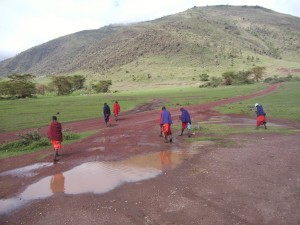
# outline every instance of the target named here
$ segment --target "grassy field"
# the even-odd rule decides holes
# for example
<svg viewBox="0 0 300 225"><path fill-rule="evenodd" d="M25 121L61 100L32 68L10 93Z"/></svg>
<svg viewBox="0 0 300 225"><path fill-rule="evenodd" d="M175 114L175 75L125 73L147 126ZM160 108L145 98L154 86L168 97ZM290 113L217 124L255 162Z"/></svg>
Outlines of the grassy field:
<svg viewBox="0 0 300 225"><path fill-rule="evenodd" d="M104 102L108 102L112 106L115 100L119 101L123 111L129 110L140 104L149 103L154 100L158 100L169 108L175 107L179 105L184 105L199 104L226 98L249 94L266 88L266 84L261 84L238 86L231 86L215 88L200 88L188 87L158 88L139 90L135 90L122 93L101 94L93 95L51 96L44 96L30 99L14 100L0 100L1 132L41 127L49 124L52 115L59 111L61 122L73 121L91 118L102 117L102 107ZM288 82L282 84L278 91L269 95L216 108L219 111L223 113L244 114L254 115L254 102L263 104L268 116L279 118L286 118L291 120L300 121L299 115L300 99L299 82ZM289 129L283 128L275 128L270 131L261 130L261 131L254 130L253 127L244 127L237 130L227 125L217 124L203 124L199 131L195 126L193 132L201 132L204 136L188 139L186 140L189 142L211 140L222 146L234 145L235 144L227 140L226 136L231 134L242 133L272 132L284 134L288 134L294 132ZM5 158L16 155L24 154L49 148L49 146L42 147L35 144L25 147L13 142L2 146L0 158ZM92 131L79 134L79 140L72 140L69 142L77 141L94 133ZM180 126L174 126L174 130L180 130Z"/></svg>
<svg viewBox="0 0 300 225"><path fill-rule="evenodd" d="M296 82L289 82L283 83L278 91L269 95L264 96L248 100L219 107L215 108L219 111L226 114L230 113L231 114L244 114L253 115L255 110L254 105L257 102L263 105L268 117L277 118L283 118L292 120L300 122L300 113L299 115L300 109L300 81Z"/></svg>
<svg viewBox="0 0 300 225"><path fill-rule="evenodd" d="M116 99L121 103L121 110L124 111L132 109L138 105L148 103L156 99L169 108L175 107L179 105L184 106L194 104L199 104L226 98L252 93L263 89L267 86L261 83L260 84L239 86L230 86L215 88L199 88L183 86L170 88L156 88L106 94L80 95L64 96L40 96L30 99L8 100L0 101L1 132L19 130L44 126L49 124L52 115L60 111L60 122L66 122L75 121L92 118L102 117L102 107L104 102L107 102L111 107ZM300 101L300 93L299 86L300 82L289 82L281 85L279 91L266 96L219 107L215 108L224 113L244 114L253 115L254 111L254 103L259 102L263 105L267 113L268 117L285 118L293 120L300 121L299 111Z"/></svg>
<svg viewBox="0 0 300 225"><path fill-rule="evenodd" d="M265 88L265 84L257 84L253 85L229 87L211 88L180 87L170 88L156 88L107 94L80 95L64 96L38 96L37 98L13 100L6 100L0 101L1 132L19 130L44 126L49 124L51 120L51 116L60 111L60 122L66 122L75 121L92 118L102 117L102 111L103 103L106 102L112 107L115 100L119 101L122 111L130 110L138 105L148 103L156 99L160 101L162 105L166 105L168 108L173 107L179 104L182 105L198 104L255 92Z"/></svg>

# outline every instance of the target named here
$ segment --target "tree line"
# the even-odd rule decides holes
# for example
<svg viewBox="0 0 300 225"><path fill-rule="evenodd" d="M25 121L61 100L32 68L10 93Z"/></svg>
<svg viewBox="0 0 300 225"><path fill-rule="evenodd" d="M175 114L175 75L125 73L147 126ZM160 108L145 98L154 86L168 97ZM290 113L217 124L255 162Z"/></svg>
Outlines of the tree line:
<svg viewBox="0 0 300 225"><path fill-rule="evenodd" d="M245 71L237 71L239 72L232 71L223 72L222 77L218 77L212 76L210 79L208 74L203 74L199 75L201 81L202 81L206 82L199 86L200 88L205 87L216 87L222 85L234 85L251 84L260 81L262 78L266 68L264 67L253 67L252 69Z"/></svg>
<svg viewBox="0 0 300 225"><path fill-rule="evenodd" d="M51 81L48 85L40 84L35 84L34 82L35 76L28 74L10 74L7 80L0 82L0 95L5 97L12 98L21 98L32 97L38 94L44 95L46 91L50 92L54 92L58 95L67 95L77 90L84 89L84 85L86 81L85 77L81 75L67 76L52 76ZM109 80L102 80L92 84L92 88L96 93L104 92L108 92L110 84L111 86L113 81Z"/></svg>

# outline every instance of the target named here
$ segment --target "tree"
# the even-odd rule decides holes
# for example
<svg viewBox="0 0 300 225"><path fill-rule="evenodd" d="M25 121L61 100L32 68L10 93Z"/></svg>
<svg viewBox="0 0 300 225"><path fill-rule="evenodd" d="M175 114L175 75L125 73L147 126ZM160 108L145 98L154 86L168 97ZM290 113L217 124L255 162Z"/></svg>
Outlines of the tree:
<svg viewBox="0 0 300 225"><path fill-rule="evenodd" d="M37 91L37 93L41 95L45 95L46 89L46 85L42 84L38 84L36 87Z"/></svg>
<svg viewBox="0 0 300 225"><path fill-rule="evenodd" d="M0 89L0 93L4 95L13 96L20 98L31 97L36 93L36 89L35 85L32 80L36 77L34 75L28 74L21 75L17 74L12 74L7 77L11 80L1 82Z"/></svg>
<svg viewBox="0 0 300 225"><path fill-rule="evenodd" d="M235 83L238 84L250 84L254 82L248 78L250 77L250 76L252 72L250 71L239 71L237 75Z"/></svg>
<svg viewBox="0 0 300 225"><path fill-rule="evenodd" d="M50 85L51 86L52 84L57 92L57 95L64 95L69 94L73 91L73 87L72 82L70 78L71 77L63 76L55 76L51 77L52 81Z"/></svg>
<svg viewBox="0 0 300 225"><path fill-rule="evenodd" d="M229 72L224 72L222 75L222 76L224 79L224 84L227 85L232 85L237 76L233 71L227 71Z"/></svg>
<svg viewBox="0 0 300 225"><path fill-rule="evenodd" d="M254 76L254 79L257 83L260 79L261 80L266 68L265 67L261 67L257 66L257 67L252 68L251 72L252 72Z"/></svg>
<svg viewBox="0 0 300 225"><path fill-rule="evenodd" d="M76 90L82 89L84 86L84 85L86 78L84 76L80 75L73 75L75 76L71 77L71 80L73 85L73 89Z"/></svg>
<svg viewBox="0 0 300 225"><path fill-rule="evenodd" d="M222 78L213 76L212 75L211 80L211 81L207 83L209 83L208 86L215 87L217 87L221 85L223 81Z"/></svg>
<svg viewBox="0 0 300 225"><path fill-rule="evenodd" d="M108 92L110 84L111 85L112 85L112 81L110 80L102 80L95 84L92 84L92 88L98 93L103 92L101 93L105 93Z"/></svg>

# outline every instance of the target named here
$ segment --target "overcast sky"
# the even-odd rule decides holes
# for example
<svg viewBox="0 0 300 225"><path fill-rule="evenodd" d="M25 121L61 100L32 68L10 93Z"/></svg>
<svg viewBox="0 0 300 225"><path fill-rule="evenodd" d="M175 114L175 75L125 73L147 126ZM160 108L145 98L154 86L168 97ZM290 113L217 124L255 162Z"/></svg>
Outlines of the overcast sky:
<svg viewBox="0 0 300 225"><path fill-rule="evenodd" d="M164 16L184 11L195 6L218 5L222 4L237 5L247 5L251 6L256 5L271 9L275 11L300 17L300 0L246 0L242 1L238 0L139 0L0 0L0 60L13 56L25 50L61 36L83 30L100 28L108 24L137 22L155 19Z"/></svg>

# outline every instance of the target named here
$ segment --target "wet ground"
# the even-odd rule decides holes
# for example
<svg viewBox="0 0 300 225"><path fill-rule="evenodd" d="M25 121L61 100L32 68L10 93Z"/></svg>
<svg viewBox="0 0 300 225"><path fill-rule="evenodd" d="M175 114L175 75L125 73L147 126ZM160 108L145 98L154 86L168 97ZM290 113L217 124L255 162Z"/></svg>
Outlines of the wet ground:
<svg viewBox="0 0 300 225"><path fill-rule="evenodd" d="M188 136L178 137L179 132L174 130L174 143L164 143L163 138L159 137L159 127L157 123L159 111L153 110L154 105L121 116L121 121L114 122L112 127L105 128L102 120L86 121L71 125L75 130L92 129L96 126L100 126L96 134L80 142L63 147L61 160L53 165L51 150L26 155L2 160L0 166L0 224L273 224L300 224L300 164L299 149L300 143L299 124L280 120L270 120L268 130L248 135L239 134L221 138L223 142L204 141L187 143ZM212 103L210 108L209 104L188 107L194 121L199 121L193 126L220 123L237 128L255 126L255 119L237 115L221 115L211 109L217 103ZM293 134L276 134L271 132L273 127L285 127L295 131ZM180 108L171 110L175 126L181 124L177 120ZM201 128L194 133L193 137L202 137ZM227 99L227 102L238 101L237 97L233 100ZM227 104L223 100L218 104Z"/></svg>

